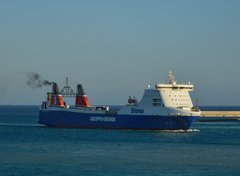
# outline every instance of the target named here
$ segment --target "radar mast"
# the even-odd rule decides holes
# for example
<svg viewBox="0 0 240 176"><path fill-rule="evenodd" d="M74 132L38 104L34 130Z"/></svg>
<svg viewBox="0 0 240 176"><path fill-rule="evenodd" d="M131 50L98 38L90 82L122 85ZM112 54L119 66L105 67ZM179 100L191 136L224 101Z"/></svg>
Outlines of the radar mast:
<svg viewBox="0 0 240 176"><path fill-rule="evenodd" d="M76 94L73 89L69 86L68 81L68 77L66 77L66 84L61 91L61 93L63 97L75 97L76 95Z"/></svg>
<svg viewBox="0 0 240 176"><path fill-rule="evenodd" d="M170 69L168 76L169 84L176 84L176 81L173 75L173 73Z"/></svg>

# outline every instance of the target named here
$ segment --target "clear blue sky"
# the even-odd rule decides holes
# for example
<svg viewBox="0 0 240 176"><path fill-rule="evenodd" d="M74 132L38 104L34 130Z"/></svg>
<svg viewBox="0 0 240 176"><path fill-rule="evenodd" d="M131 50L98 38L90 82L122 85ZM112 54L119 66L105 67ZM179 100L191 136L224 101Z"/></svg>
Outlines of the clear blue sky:
<svg viewBox="0 0 240 176"><path fill-rule="evenodd" d="M140 99L146 85L167 81L167 75L169 70L173 71L178 82L192 81L196 90L192 93L193 101L198 97L199 105L240 105L240 1L236 0L121 0L88 0L84 1L76 0L43 0L39 1L29 0L0 0L0 104L39 104L46 97L45 93L51 88L33 89L26 85L26 73L34 71L40 74L42 78L58 82L60 86L64 85L65 77L68 76L74 88L78 82L82 83L92 104L125 104L129 95L135 96Z"/></svg>

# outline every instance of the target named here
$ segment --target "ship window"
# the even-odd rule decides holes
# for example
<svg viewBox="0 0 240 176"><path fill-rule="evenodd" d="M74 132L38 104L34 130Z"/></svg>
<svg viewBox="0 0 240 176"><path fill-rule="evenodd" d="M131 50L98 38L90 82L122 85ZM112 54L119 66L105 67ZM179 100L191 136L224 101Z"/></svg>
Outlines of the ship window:
<svg viewBox="0 0 240 176"><path fill-rule="evenodd" d="M156 98L151 100L154 102L161 102L163 100L159 99Z"/></svg>
<svg viewBox="0 0 240 176"><path fill-rule="evenodd" d="M153 106L161 106L161 103L155 102L154 101Z"/></svg>

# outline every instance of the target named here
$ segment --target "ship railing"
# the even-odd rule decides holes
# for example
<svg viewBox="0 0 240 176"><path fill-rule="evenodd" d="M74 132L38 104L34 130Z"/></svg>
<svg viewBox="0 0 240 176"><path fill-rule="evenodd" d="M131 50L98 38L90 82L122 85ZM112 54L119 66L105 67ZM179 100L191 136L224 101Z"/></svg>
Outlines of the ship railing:
<svg viewBox="0 0 240 176"><path fill-rule="evenodd" d="M94 106L86 107L84 106L80 107L82 106L77 107L73 106L75 107L71 107L71 109L78 109L82 110L97 111L109 111L109 107L107 106Z"/></svg>

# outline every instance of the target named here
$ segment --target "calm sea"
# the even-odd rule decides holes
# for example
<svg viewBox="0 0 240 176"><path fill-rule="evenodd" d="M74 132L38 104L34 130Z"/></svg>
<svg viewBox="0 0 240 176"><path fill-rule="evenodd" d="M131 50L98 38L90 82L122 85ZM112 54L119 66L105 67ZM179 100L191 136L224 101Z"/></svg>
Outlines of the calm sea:
<svg viewBox="0 0 240 176"><path fill-rule="evenodd" d="M127 175L136 176L156 176L160 175L173 176L179 175L190 176L194 176L213 175L215 176L240 175L240 122L219 122L215 123L199 122L195 123L188 132L137 131L129 130L68 129L50 128L38 124L38 106L0 106L0 175L7 176L33 175L66 176L76 175L117 176Z"/></svg>

